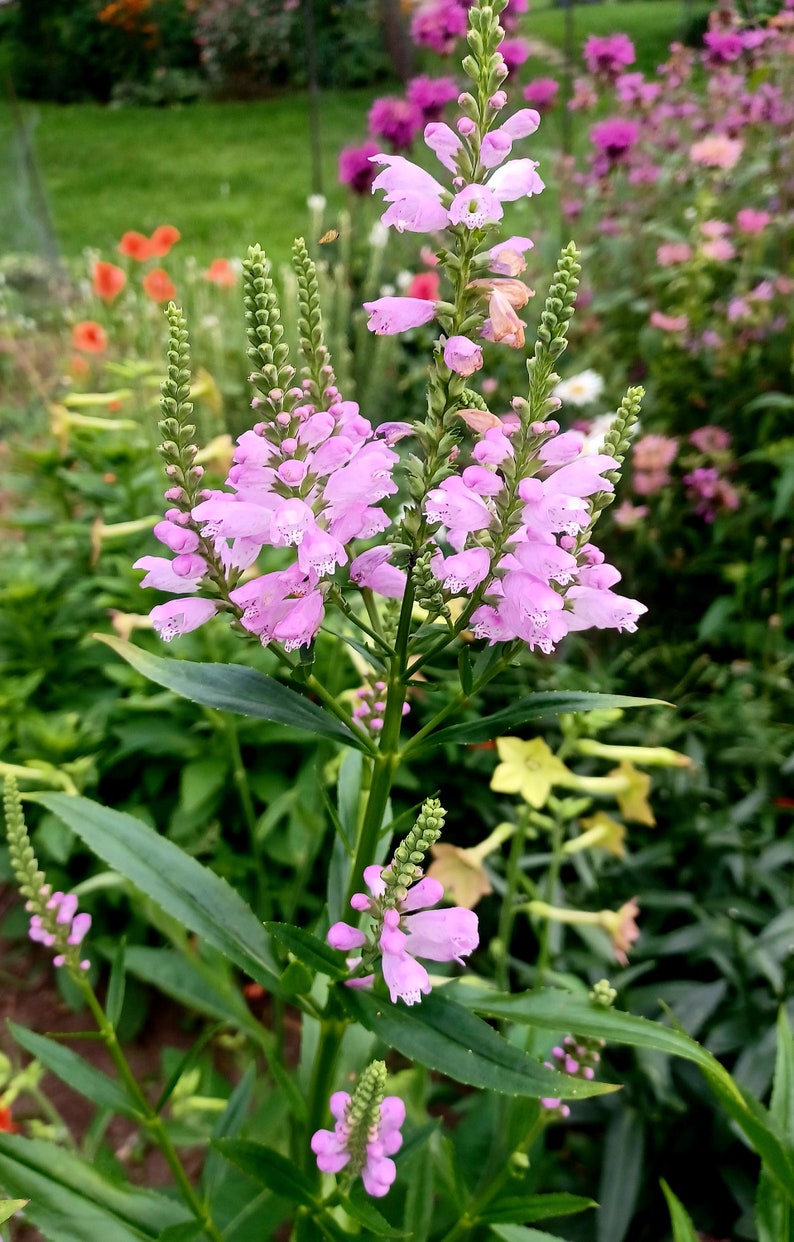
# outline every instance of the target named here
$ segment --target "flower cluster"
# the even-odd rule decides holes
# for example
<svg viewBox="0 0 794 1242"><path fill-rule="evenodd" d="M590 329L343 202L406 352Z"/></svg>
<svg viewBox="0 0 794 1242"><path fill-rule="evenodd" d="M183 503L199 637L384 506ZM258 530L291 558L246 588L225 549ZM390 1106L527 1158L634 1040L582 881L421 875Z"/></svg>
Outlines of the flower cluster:
<svg viewBox="0 0 794 1242"><path fill-rule="evenodd" d="M547 1067L577 1078L592 1080L595 1075L595 1067L600 1063L600 1051L606 1045L603 1039L592 1037L581 1037L568 1035L563 1040L562 1045L553 1047L551 1051L552 1060L544 1062ZM558 1098L545 1097L541 1099L541 1105L551 1116L563 1119L570 1115L570 1109Z"/></svg>
<svg viewBox="0 0 794 1242"><path fill-rule="evenodd" d="M350 1181L360 1174L366 1191L374 1197L384 1197L396 1177L396 1166L391 1158L402 1146L401 1128L405 1119L405 1105L399 1096L384 1096L386 1070L383 1062L373 1062L360 1076L353 1095L340 1090L331 1096L329 1106L336 1123L333 1130L319 1129L312 1135L311 1148L317 1158L318 1169L326 1173L338 1173L345 1170Z"/></svg>
<svg viewBox="0 0 794 1242"><path fill-rule="evenodd" d="M360 914L366 913L371 921L370 934L341 920L329 929L327 940L333 948L346 952L354 951L360 955L347 960L350 968L366 972L377 956L381 957L382 971L392 1002L402 999L408 1006L418 1002L431 990L430 977L418 957L440 962L455 961L460 962L476 948L479 940L477 916L470 910L456 907L439 910L430 909L441 901L444 891L439 881L423 875L420 865L426 853L436 842L443 826L445 811L434 798L424 803L414 827L398 848L389 868L373 865L364 869L363 878L370 893L355 893L351 899L351 907ZM375 977L365 972L348 981L350 987L370 987Z"/></svg>
<svg viewBox="0 0 794 1242"><path fill-rule="evenodd" d="M432 910L442 899L445 890L438 881L426 876L411 886L404 898L388 906L383 900L391 896L383 877L383 868L374 865L365 869L363 877L369 893L357 893L350 899L353 910L370 915L373 930L369 936L360 929L344 922L338 922L329 929L327 940L332 947L346 952L365 950L368 960L380 953L383 975L393 1003L400 999L408 1005L418 1003L431 989L429 974L418 958L441 962L456 961L463 966L463 958L473 952L478 943L478 918L472 911L460 907ZM370 986L374 977L370 975L350 980L352 986ZM361 957L348 962L355 968L365 959L363 952Z"/></svg>
<svg viewBox="0 0 794 1242"><path fill-rule="evenodd" d="M65 894L60 891L52 892L49 886L45 885L39 891L39 901L33 899L28 901L26 908L31 912L29 934L31 940L58 950L53 960L56 967L61 967L66 963L68 950L80 946L92 923L90 914L78 911L78 898L73 894ZM90 966L89 960L80 960L79 968L87 971Z"/></svg>

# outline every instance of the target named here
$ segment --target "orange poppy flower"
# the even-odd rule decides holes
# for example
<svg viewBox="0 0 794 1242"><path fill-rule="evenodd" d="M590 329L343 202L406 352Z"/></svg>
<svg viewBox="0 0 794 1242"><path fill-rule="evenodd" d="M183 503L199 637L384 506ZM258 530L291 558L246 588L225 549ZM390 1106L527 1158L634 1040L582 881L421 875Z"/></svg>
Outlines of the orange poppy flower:
<svg viewBox="0 0 794 1242"><path fill-rule="evenodd" d="M176 295L176 288L167 272L161 268L155 268L145 275L142 282L144 290L148 296L157 302L164 302L174 299Z"/></svg>
<svg viewBox="0 0 794 1242"><path fill-rule="evenodd" d="M108 342L107 334L102 326L97 322L88 320L76 323L72 330L72 343L75 348L87 353L102 353L106 350Z"/></svg>
<svg viewBox="0 0 794 1242"><path fill-rule="evenodd" d="M161 225L154 230L149 240L149 254L153 257L163 257L168 254L172 246L180 240L182 234L172 225Z"/></svg>
<svg viewBox="0 0 794 1242"><path fill-rule="evenodd" d="M13 1133L18 1133L18 1126L14 1123L10 1107L0 1105L0 1132Z"/></svg>
<svg viewBox="0 0 794 1242"><path fill-rule="evenodd" d="M123 288L126 282L126 274L121 268L111 263L103 261L97 261L94 266L92 276L93 292L104 301L109 303L115 299Z"/></svg>
<svg viewBox="0 0 794 1242"><path fill-rule="evenodd" d="M146 261L152 254L150 239L135 231L129 231L124 233L117 247L119 253L140 262Z"/></svg>
<svg viewBox="0 0 794 1242"><path fill-rule="evenodd" d="M237 274L228 260L224 258L216 258L211 263L209 267L203 274L206 280L221 286L233 286L237 280Z"/></svg>

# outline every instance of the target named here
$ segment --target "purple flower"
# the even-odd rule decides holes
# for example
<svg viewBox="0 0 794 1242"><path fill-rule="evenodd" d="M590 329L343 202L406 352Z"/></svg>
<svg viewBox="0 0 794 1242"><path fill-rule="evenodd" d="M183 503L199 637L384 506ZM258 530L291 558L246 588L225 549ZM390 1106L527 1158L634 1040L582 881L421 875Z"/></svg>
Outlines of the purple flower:
<svg viewBox="0 0 794 1242"><path fill-rule="evenodd" d="M419 108L409 101L397 98L383 97L374 102L368 115L368 124L370 135L374 138L384 139L396 152L409 149L422 126L424 118Z"/></svg>
<svg viewBox="0 0 794 1242"><path fill-rule="evenodd" d="M344 147L340 152L338 163L338 179L340 183L348 186L355 194L364 195L370 192L377 171L371 161L373 156L379 153L380 146L370 139L360 145Z"/></svg>
<svg viewBox="0 0 794 1242"><path fill-rule="evenodd" d="M459 85L450 77L433 78L426 76L418 76L409 81L406 92L409 103L420 111L425 122L439 121L446 105L459 95Z"/></svg>
<svg viewBox="0 0 794 1242"><path fill-rule="evenodd" d="M363 877L371 895L355 893L350 904L356 911L369 913L373 921L374 944L361 930L343 922L336 923L329 930L327 938L330 945L345 952L367 946L370 956L380 951L383 974L393 1003L400 999L410 1006L431 990L428 972L416 957L423 957L433 961L456 961L463 965L463 958L473 952L479 941L477 916L470 910L454 907L436 911L426 908L435 905L443 898L443 886L427 876L410 886L405 897L392 905L386 905L387 889L380 865L365 868Z"/></svg>
<svg viewBox="0 0 794 1242"><path fill-rule="evenodd" d="M458 39L465 35L467 26L467 16L465 7L456 0L427 0L415 10L411 23L410 30L412 41L420 46L425 46L442 55L452 52Z"/></svg>
<svg viewBox="0 0 794 1242"><path fill-rule="evenodd" d="M524 99L541 113L549 111L555 103L559 90L559 84L557 80L547 77L532 79L523 90Z"/></svg>
<svg viewBox="0 0 794 1242"><path fill-rule="evenodd" d="M618 76L626 66L633 63L635 59L635 50L631 39L624 33L616 33L602 37L592 35L586 40L583 52L588 71L596 75L601 75L611 80Z"/></svg>

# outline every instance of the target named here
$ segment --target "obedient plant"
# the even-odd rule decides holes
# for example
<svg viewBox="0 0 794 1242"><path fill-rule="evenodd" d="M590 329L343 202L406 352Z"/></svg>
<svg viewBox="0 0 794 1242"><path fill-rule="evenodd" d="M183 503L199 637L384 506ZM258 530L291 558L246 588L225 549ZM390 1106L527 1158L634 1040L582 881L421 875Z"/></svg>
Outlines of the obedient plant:
<svg viewBox="0 0 794 1242"><path fill-rule="evenodd" d="M531 238L499 235L507 206L543 191L536 163L520 147L539 125L534 110L508 111L498 0L471 8L464 70L470 80L454 127L430 119L423 134L438 163L435 175L396 155L373 152L373 190L385 198L384 225L428 237L439 254L439 297L381 297L365 306L374 333L397 333L434 322L438 331L428 372L427 404L410 423L389 418L390 410L364 411L339 386L324 335L315 268L302 241L295 248L301 358L290 358L267 258L252 246L243 275L254 425L240 436L224 489L207 489L194 438L187 325L178 307L168 305L170 340L162 404L167 508L154 534L170 555L142 557L143 585L168 595L151 612L152 626L166 642L224 620L249 648L285 673L280 681L240 664L204 665L156 656L115 640L111 645L153 681L204 707L276 721L347 750L336 766L340 794L324 889L312 882L312 927L263 919L279 881L265 874L256 911L223 880L141 820L64 793L35 796L164 913L175 948L168 976L177 996L234 1028L268 1063L255 1110L251 1073L245 1075L219 1121L201 1184L194 1185L181 1162L167 1109L179 1074L153 1104L135 1078L116 1037L125 968L124 951L116 955L104 1009L81 943L90 926L73 893L53 892L38 867L13 787L8 787L7 818L14 871L32 911L32 935L53 949L95 1020L120 1080L114 1083L61 1045L23 1031L18 1037L48 1069L77 1080L92 1101L130 1116L163 1152L180 1198L118 1190L72 1154L60 1153L57 1175L91 1202L96 1235L112 1216L118 1237L213 1240L291 1236L296 1242L405 1233L418 1241L480 1237L492 1220L522 1225L551 1214L527 1164L548 1123L573 1101L611 1089L592 1072L601 1040L640 1042L695 1059L729 1091L714 1060L682 1035L608 1011L615 994L605 983L587 1000L543 987L545 964L537 963L534 991L511 995L510 931L521 908L538 921L571 921L563 908L524 899L517 834L498 830L462 859L436 790L401 812L391 798L408 760L440 744L490 739L541 715L616 705L612 696L553 693L523 696L489 719L468 711L483 689L529 650L549 656L568 633L599 627L632 631L645 606L614 591L620 576L593 543L597 518L611 502L638 412L641 390L630 389L595 453L580 432L561 429L557 366L573 311L580 265L573 244L562 252L529 354L526 391L514 395L509 411L492 411L477 384L502 350L523 350L531 292L521 279ZM444 883L432 869L461 861L473 869L507 837L514 837L503 889L497 991L477 985L485 957L471 900L445 906ZM429 1071L478 1090L462 1102L492 1152L469 1180L450 1171L466 1145L440 1135L426 1108L435 1086ZM52 1231L58 1197L37 1205L29 1169L45 1180L49 1153L25 1137L0 1135L0 1183L11 1193L31 1195L30 1217ZM565 764L506 748L501 783L541 807ZM340 657L346 644L362 686L342 695L321 676L324 649ZM236 970L270 996L273 1032L241 1003ZM621 962L636 935L632 902L612 913ZM301 1031L296 1069L278 1041L288 1022ZM580 1210L589 1202L567 1196L564 1211ZM144 976L151 957L130 951ZM731 1095L738 1124L751 1125ZM423 714L405 711L414 692Z"/></svg>

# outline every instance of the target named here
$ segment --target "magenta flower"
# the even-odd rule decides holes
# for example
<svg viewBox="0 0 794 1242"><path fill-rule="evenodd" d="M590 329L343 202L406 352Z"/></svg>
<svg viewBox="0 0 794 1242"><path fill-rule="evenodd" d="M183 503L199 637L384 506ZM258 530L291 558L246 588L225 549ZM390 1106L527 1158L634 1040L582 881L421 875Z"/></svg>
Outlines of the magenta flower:
<svg viewBox="0 0 794 1242"><path fill-rule="evenodd" d="M452 52L455 48L457 40L465 35L467 26L467 17L466 8L455 0L427 0L416 8L411 21L410 31L413 42L420 46L424 46L442 55Z"/></svg>
<svg viewBox="0 0 794 1242"><path fill-rule="evenodd" d="M599 150L604 162L599 168L599 172L606 171L617 164L624 162L629 152L638 140L640 131L637 123L627 118L619 117L611 117L596 124L590 128L590 139Z"/></svg>
<svg viewBox="0 0 794 1242"><path fill-rule="evenodd" d="M369 140L360 145L344 147L340 152L338 163L338 179L341 184L346 185L356 194L364 195L370 192L376 173L371 157L379 153L380 147L374 142Z"/></svg>
<svg viewBox="0 0 794 1242"><path fill-rule="evenodd" d="M422 126L424 118L419 108L409 101L397 98L386 97L375 100L368 114L368 125L370 134L373 138L382 139L390 145L395 152L409 149Z"/></svg>
<svg viewBox="0 0 794 1242"><path fill-rule="evenodd" d="M601 75L611 80L621 74L624 68L635 61L635 50L631 39L624 33L617 33L602 37L593 35L589 36L584 45L583 54L589 72L595 75Z"/></svg>
<svg viewBox="0 0 794 1242"><path fill-rule="evenodd" d="M426 908L435 905L443 898L443 886L437 881L426 876L410 887L405 898L392 907L383 905L388 890L379 865L365 868L363 877L371 895L355 893L350 904L356 911L368 913L373 921L374 942L361 930L344 922L338 922L329 929L327 940L332 947L345 952L367 948L370 957L380 951L384 979L394 1004L399 998L409 1005L417 1003L432 989L426 968L416 958L423 957L433 961L456 961L463 965L463 958L473 952L479 941L477 915L459 906L437 911Z"/></svg>
<svg viewBox="0 0 794 1242"><path fill-rule="evenodd" d="M523 88L523 98L540 113L548 112L555 104L559 90L559 84L557 80L549 77L534 78Z"/></svg>
<svg viewBox="0 0 794 1242"><path fill-rule="evenodd" d="M450 77L433 78L426 76L419 76L409 80L406 93L408 101L420 111L425 122L439 121L446 105L459 96L459 85Z"/></svg>

